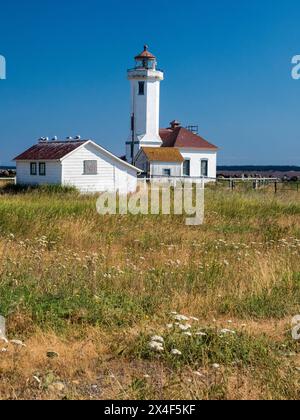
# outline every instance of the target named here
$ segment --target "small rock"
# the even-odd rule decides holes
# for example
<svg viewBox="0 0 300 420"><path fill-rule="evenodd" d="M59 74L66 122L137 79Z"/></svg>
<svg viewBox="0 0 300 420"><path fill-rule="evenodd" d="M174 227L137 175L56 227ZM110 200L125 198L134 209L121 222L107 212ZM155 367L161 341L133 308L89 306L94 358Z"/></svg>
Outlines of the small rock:
<svg viewBox="0 0 300 420"><path fill-rule="evenodd" d="M47 353L47 357L51 359L58 358L59 356L60 355L56 352L54 351L48 351Z"/></svg>
<svg viewBox="0 0 300 420"><path fill-rule="evenodd" d="M49 390L52 391L54 391L61 392L65 390L65 385L61 382L55 382L49 386Z"/></svg>
<svg viewBox="0 0 300 420"><path fill-rule="evenodd" d="M194 374L195 375L199 377L202 377L203 379L204 375L203 374L197 371L195 371Z"/></svg>
<svg viewBox="0 0 300 420"><path fill-rule="evenodd" d="M16 346L21 347L26 347L26 346L22 341L18 340L11 340L10 343Z"/></svg>

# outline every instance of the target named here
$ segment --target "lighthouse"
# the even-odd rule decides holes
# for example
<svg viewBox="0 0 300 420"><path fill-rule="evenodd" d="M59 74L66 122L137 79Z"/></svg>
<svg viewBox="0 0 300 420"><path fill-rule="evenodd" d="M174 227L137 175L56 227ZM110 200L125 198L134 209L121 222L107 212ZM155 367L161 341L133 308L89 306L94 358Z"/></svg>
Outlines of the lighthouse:
<svg viewBox="0 0 300 420"><path fill-rule="evenodd" d="M129 139L126 143L126 161L133 164L136 155L142 147L162 147L162 141L159 134L160 95L160 83L164 78L164 73L157 69L157 61L155 56L149 52L147 44L145 45L143 52L135 57L135 68L128 70L128 79L131 85L131 113L130 117L131 127Z"/></svg>

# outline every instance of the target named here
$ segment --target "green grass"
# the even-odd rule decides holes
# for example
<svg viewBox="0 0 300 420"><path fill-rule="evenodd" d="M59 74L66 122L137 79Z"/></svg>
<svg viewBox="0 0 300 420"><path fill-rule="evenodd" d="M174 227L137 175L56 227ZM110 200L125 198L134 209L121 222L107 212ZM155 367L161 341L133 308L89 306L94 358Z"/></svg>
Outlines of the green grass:
<svg viewBox="0 0 300 420"><path fill-rule="evenodd" d="M235 366L272 368L276 363L276 359L272 345L265 336L254 338L244 333L230 334L222 335L218 329L200 329L207 336L203 337L195 336L196 330L191 330L192 337L184 335L181 331L176 330L163 335L165 341L164 352L158 354L155 350L152 350L149 346L151 339L151 335L147 334L142 334L124 350L126 355L128 355L134 359L139 358L149 360L163 360L169 367L178 369L187 366L195 370L203 366L211 366L214 364L218 364L229 367ZM179 350L183 355L172 355L173 348Z"/></svg>
<svg viewBox="0 0 300 420"><path fill-rule="evenodd" d="M210 187L206 190L206 217L204 226L186 227L184 217L168 216L99 216L96 211L97 196L83 196L71 189L45 187L31 190L4 189L0 197L0 314L6 316L9 335L29 342L41 333L53 335L64 343L76 343L90 333L89 342L95 345L94 353L73 357L89 372L79 375L81 379L92 377L100 360L113 358L115 365L123 369L121 384L110 397L154 398L163 396L174 398L237 398L242 384L232 390L232 374L252 384L243 388L248 397L254 389L259 397L297 399L298 377L293 361L284 357L281 345L298 353L297 344L288 342L281 332L274 331L275 339L270 333L274 320L286 323L300 311L300 194L292 192L275 195L267 191L231 192ZM166 350L160 355L149 348L149 338L170 321L171 310L200 318L206 337L184 336L180 331L163 329ZM33 388L25 383L36 371L47 377L48 362L30 360L31 351L19 361L20 368L12 357L12 367L7 368L0 357L0 372L12 387L19 388L23 382L22 395ZM179 385L190 372L202 368L208 376L204 386L202 382L184 387ZM229 318L234 319L236 333L220 337L219 329ZM77 381L77 375L58 365L55 372L56 377L66 376L66 381ZM143 378L145 364L155 376L162 369L162 378L150 381ZM255 321L262 331L246 331L239 325ZM0 399L10 388L5 383L0 389ZM28 356L28 366L36 366L25 373L23 364ZM174 357L170 351L176 347L183 355ZM128 365L134 366L132 375L124 375ZM220 364L220 371L212 368L214 363ZM158 394L157 383L164 383ZM112 387L102 384L105 392ZM98 349L103 340L105 348ZM9 381L10 372L16 372Z"/></svg>

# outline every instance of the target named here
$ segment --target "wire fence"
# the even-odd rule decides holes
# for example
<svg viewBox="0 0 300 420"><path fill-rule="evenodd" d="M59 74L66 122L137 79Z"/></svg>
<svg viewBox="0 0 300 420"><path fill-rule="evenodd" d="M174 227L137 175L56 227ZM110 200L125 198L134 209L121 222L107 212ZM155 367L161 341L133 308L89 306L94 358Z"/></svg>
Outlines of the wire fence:
<svg viewBox="0 0 300 420"><path fill-rule="evenodd" d="M149 178L140 178L139 183L155 183L170 184L176 186L176 184L181 183L199 184L210 185L233 191L238 190L264 190L274 191L274 193L287 192L289 191L300 192L300 182L294 181L285 181L278 178L263 178L259 177L255 178L219 178L199 177L195 177L153 176Z"/></svg>
<svg viewBox="0 0 300 420"><path fill-rule="evenodd" d="M275 193L291 191L298 192L300 191L300 182L296 181L288 181L282 180L278 178L219 178L215 181L217 185L222 185L233 191L239 189L243 188L257 190L266 189L273 190Z"/></svg>

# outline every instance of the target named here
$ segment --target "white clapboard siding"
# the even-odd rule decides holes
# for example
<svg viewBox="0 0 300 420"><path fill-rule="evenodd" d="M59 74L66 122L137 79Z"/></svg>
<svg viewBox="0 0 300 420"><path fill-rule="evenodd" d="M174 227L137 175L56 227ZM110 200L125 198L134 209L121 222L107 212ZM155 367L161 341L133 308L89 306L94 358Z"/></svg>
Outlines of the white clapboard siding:
<svg viewBox="0 0 300 420"><path fill-rule="evenodd" d="M153 177L159 176L163 177L165 175L164 172L165 169L170 170L171 176L174 177L181 177L182 175L182 163L180 162L151 162L151 176L155 176Z"/></svg>
<svg viewBox="0 0 300 420"><path fill-rule="evenodd" d="M50 185L61 184L62 177L61 176L61 161L40 161L46 164L46 176L39 176L39 161L32 161L37 163L37 175L30 175L30 169L31 161L18 161L16 162L17 180L16 179L17 184L26 185L44 185L48 184Z"/></svg>
<svg viewBox="0 0 300 420"><path fill-rule="evenodd" d="M190 177L201 177L201 160L208 160L208 177L215 180L217 173L216 169L217 167L217 151L202 151L191 149L180 149L180 152L184 159L190 160Z"/></svg>
<svg viewBox="0 0 300 420"><path fill-rule="evenodd" d="M91 143L87 143L82 147L76 150L64 159L62 161L62 181L63 185L74 186L83 192L94 192L115 191L126 192L127 188L131 192L136 190L137 180L137 172L124 163L119 161L95 146ZM84 160L97 160L97 175L84 175Z"/></svg>

